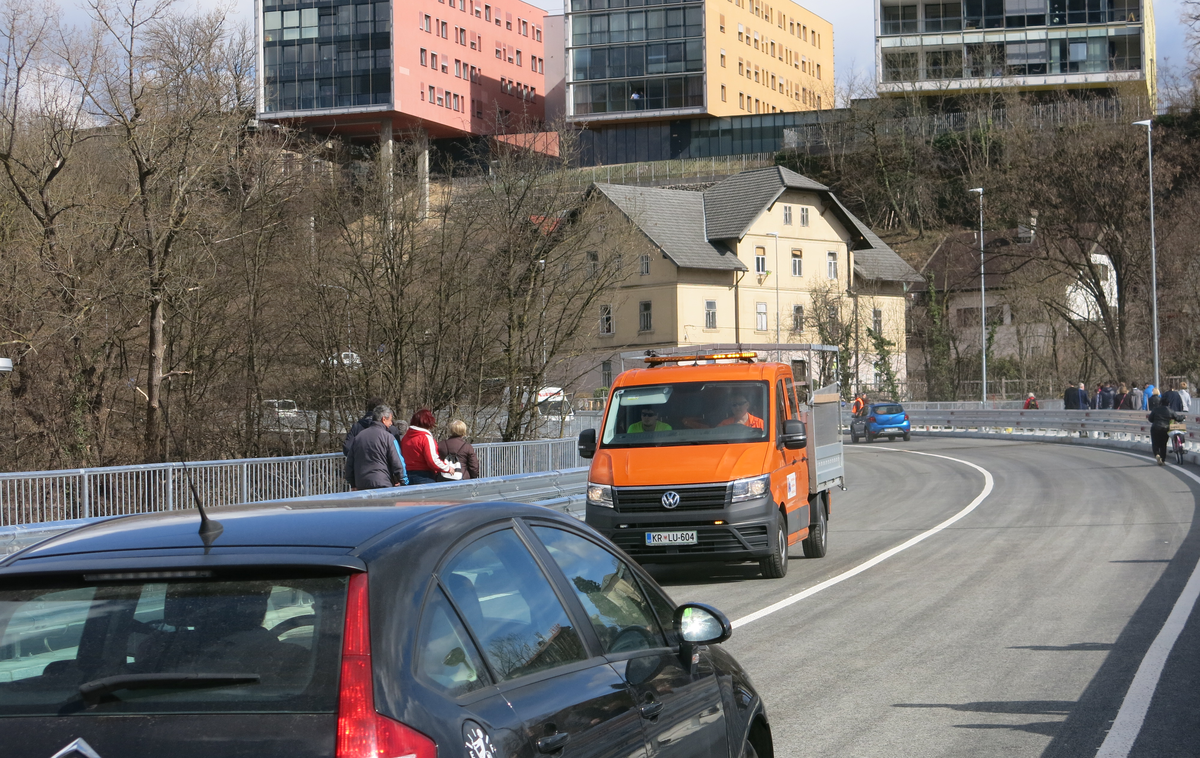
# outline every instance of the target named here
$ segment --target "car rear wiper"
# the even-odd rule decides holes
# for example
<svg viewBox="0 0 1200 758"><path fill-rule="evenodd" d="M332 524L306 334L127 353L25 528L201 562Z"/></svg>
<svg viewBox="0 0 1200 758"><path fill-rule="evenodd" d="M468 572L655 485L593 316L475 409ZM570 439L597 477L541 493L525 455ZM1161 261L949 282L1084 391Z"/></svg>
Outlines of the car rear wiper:
<svg viewBox="0 0 1200 758"><path fill-rule="evenodd" d="M148 673L144 674L117 675L101 678L81 684L78 689L84 701L89 704L97 704L103 696L119 690L127 690L162 687L175 688L203 688L258 683L262 677L258 674L216 673Z"/></svg>

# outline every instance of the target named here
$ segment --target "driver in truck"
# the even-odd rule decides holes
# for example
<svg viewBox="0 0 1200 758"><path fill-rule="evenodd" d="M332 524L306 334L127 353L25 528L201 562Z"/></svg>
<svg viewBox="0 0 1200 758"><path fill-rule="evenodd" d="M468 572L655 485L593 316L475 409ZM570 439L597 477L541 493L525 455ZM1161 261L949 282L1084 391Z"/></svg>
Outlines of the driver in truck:
<svg viewBox="0 0 1200 758"><path fill-rule="evenodd" d="M728 418L720 422L719 426L725 426L737 424L756 429L762 429L764 428L762 419L749 413L750 404L748 398L744 395L735 395L731 400L730 406L732 415Z"/></svg>

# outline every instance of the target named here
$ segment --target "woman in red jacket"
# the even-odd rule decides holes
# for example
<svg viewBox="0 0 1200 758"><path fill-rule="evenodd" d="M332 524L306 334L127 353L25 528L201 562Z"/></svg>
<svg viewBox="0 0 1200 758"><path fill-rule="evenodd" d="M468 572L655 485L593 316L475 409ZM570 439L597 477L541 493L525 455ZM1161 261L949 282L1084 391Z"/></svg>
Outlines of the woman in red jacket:
<svg viewBox="0 0 1200 758"><path fill-rule="evenodd" d="M415 412L411 418L409 427L400 443L400 449L408 473L409 481L411 485L442 482L442 474L449 475L455 472L455 467L438 456L437 443L432 431L436 422L431 410L422 409Z"/></svg>

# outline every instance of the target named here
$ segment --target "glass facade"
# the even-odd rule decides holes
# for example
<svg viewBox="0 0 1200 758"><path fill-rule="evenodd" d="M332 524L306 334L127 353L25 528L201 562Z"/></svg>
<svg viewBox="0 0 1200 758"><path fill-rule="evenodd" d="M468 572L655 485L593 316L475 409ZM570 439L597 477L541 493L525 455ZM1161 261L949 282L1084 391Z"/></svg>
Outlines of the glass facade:
<svg viewBox="0 0 1200 758"><path fill-rule="evenodd" d="M573 115L704 107L704 37L703 4L678 0L572 0L572 11L569 15L568 49L571 98L569 106Z"/></svg>
<svg viewBox="0 0 1200 758"><path fill-rule="evenodd" d="M751 115L722 118L692 118L650 123L593 125L579 133L581 153L580 164L586 166L611 165L626 163L694 158L733 156L757 153L776 152L784 148L784 128L816 124L814 112L781 112L773 114Z"/></svg>
<svg viewBox="0 0 1200 758"><path fill-rule="evenodd" d="M263 0L262 60L264 81L263 112L273 112L390 104L392 99L391 3L336 0L291 2L284 0Z"/></svg>
<svg viewBox="0 0 1200 758"><path fill-rule="evenodd" d="M899 3L880 6L881 77L884 83L971 78L1141 71L1143 67L1143 9L1140 0L964 0L960 3Z"/></svg>

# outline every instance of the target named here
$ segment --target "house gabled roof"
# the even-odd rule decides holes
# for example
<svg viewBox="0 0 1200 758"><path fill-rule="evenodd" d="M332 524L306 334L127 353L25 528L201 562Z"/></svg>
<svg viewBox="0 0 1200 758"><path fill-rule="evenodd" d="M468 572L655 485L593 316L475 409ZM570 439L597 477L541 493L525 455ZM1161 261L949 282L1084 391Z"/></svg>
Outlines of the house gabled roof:
<svg viewBox="0 0 1200 758"><path fill-rule="evenodd" d="M649 188L627 185L598 184L594 187L610 199L650 240L657 247L678 266L688 268L745 271L748 267L720 242L710 242L704 235L704 196L699 192Z"/></svg>
<svg viewBox="0 0 1200 758"><path fill-rule="evenodd" d="M743 172L718 183L704 192L704 215L706 236L710 239L740 239L754 221L768 207L787 189L796 189L828 192L828 187L781 166L765 168Z"/></svg>
<svg viewBox="0 0 1200 758"><path fill-rule="evenodd" d="M828 201L828 210L836 216L851 237L847 245L854 253L854 274L859 279L876 282L920 282L922 277L840 202L826 186L781 166L775 166L740 173L715 184L703 192L596 183L594 187L625 213L658 248L680 267L740 271L749 270L724 241L736 244L757 218L788 189L818 192Z"/></svg>

